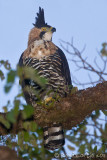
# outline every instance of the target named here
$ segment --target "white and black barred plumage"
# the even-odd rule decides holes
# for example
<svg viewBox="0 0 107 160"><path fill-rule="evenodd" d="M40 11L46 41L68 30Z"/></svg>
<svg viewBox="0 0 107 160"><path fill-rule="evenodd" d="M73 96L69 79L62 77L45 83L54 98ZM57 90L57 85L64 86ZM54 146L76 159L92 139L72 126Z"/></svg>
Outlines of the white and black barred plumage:
<svg viewBox="0 0 107 160"><path fill-rule="evenodd" d="M46 84L43 88L39 83L39 82L34 80L33 78L28 76L28 77L24 76L24 71L23 71L23 75L21 78L21 83L25 97L27 103L32 105L33 106L35 105L38 100L38 95L37 95L33 92L29 90L25 90L26 86L32 88L39 94L39 98L42 100L46 100L47 96L48 97L56 98L55 97L56 94L61 97L65 97L70 91L72 86L71 82L70 73L67 61L65 56L61 49L54 45L51 41L52 37L51 36L54 31L56 31L56 29L46 24L44 18L44 13L43 9L39 8L39 13L37 14L36 23L33 25L35 26L31 31L29 35L28 46L28 47L21 56L19 62L19 66L23 69L23 67L29 67L36 71L35 78L38 75L46 79ZM48 149L54 150L55 149L60 148L63 144L64 146L64 135L63 131L62 126L61 124L54 123L52 127L48 127L48 126L44 127L43 132L44 130L44 146Z"/></svg>

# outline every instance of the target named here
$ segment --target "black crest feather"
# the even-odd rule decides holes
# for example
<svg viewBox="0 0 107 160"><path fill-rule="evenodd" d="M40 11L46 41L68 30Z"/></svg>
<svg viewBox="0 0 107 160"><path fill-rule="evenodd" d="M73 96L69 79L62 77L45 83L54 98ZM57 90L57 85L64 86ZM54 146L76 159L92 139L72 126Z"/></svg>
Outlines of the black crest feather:
<svg viewBox="0 0 107 160"><path fill-rule="evenodd" d="M48 26L46 22L45 24L44 12L44 9L40 7L39 8L39 12L37 13L37 17L35 19L35 24L33 24L35 27L40 28L46 26Z"/></svg>

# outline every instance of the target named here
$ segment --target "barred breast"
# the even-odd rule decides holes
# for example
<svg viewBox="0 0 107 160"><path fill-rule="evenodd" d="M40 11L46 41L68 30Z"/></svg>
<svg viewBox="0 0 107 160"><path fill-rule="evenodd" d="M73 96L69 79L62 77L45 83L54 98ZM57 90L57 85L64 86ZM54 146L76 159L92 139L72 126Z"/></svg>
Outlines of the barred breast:
<svg viewBox="0 0 107 160"><path fill-rule="evenodd" d="M50 92L48 91L51 90L56 93L58 93L61 97L66 95L68 91L68 86L66 84L65 77L62 76L61 65L62 65L61 62L59 55L57 53L49 56L42 57L41 59L33 58L25 58L24 61L24 65L30 67L31 67L35 70L36 70L39 76L41 77L45 77L47 80L46 88L44 88L44 94L43 91L40 85L36 82L35 82L31 79L27 80L26 78L24 81L24 86L29 85L35 89L41 90L40 91L42 100L43 98L43 101L46 96L46 92ZM25 83L27 82L29 81L29 83ZM34 100L35 102L35 99L33 98ZM32 96L30 96L32 97L34 97ZM34 96L35 97L35 94Z"/></svg>

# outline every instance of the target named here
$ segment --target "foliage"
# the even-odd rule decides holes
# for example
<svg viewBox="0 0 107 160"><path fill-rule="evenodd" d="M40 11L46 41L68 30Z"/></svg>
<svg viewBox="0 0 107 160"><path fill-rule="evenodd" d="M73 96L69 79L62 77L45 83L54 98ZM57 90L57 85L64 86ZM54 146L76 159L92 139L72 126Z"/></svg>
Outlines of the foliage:
<svg viewBox="0 0 107 160"><path fill-rule="evenodd" d="M107 56L107 43L103 43L102 46L101 52L102 56Z"/></svg>
<svg viewBox="0 0 107 160"><path fill-rule="evenodd" d="M101 112L99 111L93 111L95 112L90 115L90 118L86 118L83 122L76 127L73 128L72 131L69 131L69 134L66 136L68 140L74 144L77 146L70 149L73 153L74 148L79 147L78 150L79 153L82 154L86 153L91 154L96 154L107 153L107 134L106 136L107 128L107 123L103 123L103 125L99 117L100 117ZM100 122L98 121L100 120Z"/></svg>
<svg viewBox="0 0 107 160"><path fill-rule="evenodd" d="M90 116L85 119L82 123L68 131L66 131L65 135L66 139L71 143L65 145L70 152L72 156L73 153L85 154L87 153L90 154L95 153L93 154L107 153L107 123L105 123L105 120L101 119L100 116L102 113L101 111L94 111ZM39 127L35 122L31 121L28 120L23 123L23 128L24 130L20 132L16 135L1 136L0 139L0 144L2 145L6 145L13 149L14 148L17 152L19 156L26 160L41 160L45 159L46 160L53 159L55 154L59 154L63 152L60 150L53 152L48 151L44 149L43 144L43 135L42 128ZM0 123L1 123L8 129L12 126L10 125L15 123L20 111L20 108L24 108L22 114L24 120L28 119L32 116L34 111L32 107L23 103L22 100L23 95L21 89L18 94L17 96L16 94L13 103L13 109L9 112L8 113L9 109L10 102L7 102L7 105L3 107L4 111L4 112L8 112L6 119L6 121L1 115L0 118ZM6 83L4 89L6 94L9 94L15 82L18 77L17 75L17 71L12 69L7 61L0 60L0 67L3 66L8 72L6 76ZM42 78L43 79L38 79L38 77L36 77L36 81L39 81L40 85L44 87L47 82ZM102 48L101 53L103 56L107 54L105 50L106 43L103 44L103 50ZM0 76L1 80L4 80L5 78L3 71L5 69L1 69L3 70L0 70ZM29 75L31 76L34 74L29 68ZM107 111L103 111L104 116L107 116ZM22 71L18 71L20 75L20 73Z"/></svg>
<svg viewBox="0 0 107 160"><path fill-rule="evenodd" d="M3 67L7 70L10 70L11 66L10 68L10 65L8 61L1 60L0 63L0 67L5 66ZM0 68L0 79L3 80L4 80L5 76L4 78L4 74L2 70Z"/></svg>

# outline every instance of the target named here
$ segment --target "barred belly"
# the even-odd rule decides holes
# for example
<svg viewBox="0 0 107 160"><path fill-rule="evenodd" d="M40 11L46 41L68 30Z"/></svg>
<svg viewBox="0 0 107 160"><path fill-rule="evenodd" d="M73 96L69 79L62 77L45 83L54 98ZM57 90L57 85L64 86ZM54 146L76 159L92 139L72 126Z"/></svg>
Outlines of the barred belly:
<svg viewBox="0 0 107 160"><path fill-rule="evenodd" d="M47 92L48 94L49 90L53 90L51 91L49 96L51 96L55 93L62 97L66 96L67 92L69 92L68 90L68 86L66 84L65 77L64 77L62 72L61 71L61 63L60 58L58 54L53 54L55 55L46 56L40 59L33 58L26 58L24 61L24 65L32 68L37 71L38 75L47 79L47 81L46 88L42 89L40 85L36 82L35 83L32 79L26 80L25 78L24 83L25 86L28 85L34 88L35 91L40 90L40 94L38 95L42 96L40 98L44 100L46 96L46 94ZM37 100L37 97L35 97L34 93L30 94L30 99L32 96L32 100ZM29 80L29 83L25 83L28 82ZM28 99L28 94L27 97ZM26 99L26 96L25 97Z"/></svg>

